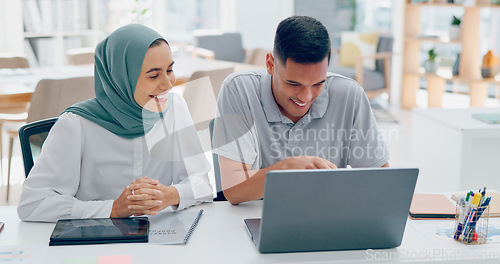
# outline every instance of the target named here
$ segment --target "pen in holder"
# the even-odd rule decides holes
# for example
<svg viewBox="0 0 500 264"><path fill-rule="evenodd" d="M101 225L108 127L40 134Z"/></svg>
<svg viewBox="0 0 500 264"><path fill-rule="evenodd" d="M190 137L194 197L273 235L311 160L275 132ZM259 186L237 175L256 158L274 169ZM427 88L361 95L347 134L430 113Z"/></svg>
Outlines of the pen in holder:
<svg viewBox="0 0 500 264"><path fill-rule="evenodd" d="M454 239L459 242L466 244L483 244L487 242L488 229L489 209L489 205L481 206L474 205L474 203L470 204L460 202L462 201L457 201L456 208L456 215L455 228Z"/></svg>

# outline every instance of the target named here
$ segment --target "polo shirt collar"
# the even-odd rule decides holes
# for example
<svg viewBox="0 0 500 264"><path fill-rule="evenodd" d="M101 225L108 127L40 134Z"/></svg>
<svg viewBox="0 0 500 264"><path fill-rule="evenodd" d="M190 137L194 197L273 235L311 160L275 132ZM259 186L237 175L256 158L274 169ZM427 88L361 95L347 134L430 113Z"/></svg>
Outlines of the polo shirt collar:
<svg viewBox="0 0 500 264"><path fill-rule="evenodd" d="M278 106L274 98L271 86L271 81L272 79L269 73L265 72L263 75L263 80L261 83L261 96L260 100L267 120L269 122L281 122L281 114Z"/></svg>
<svg viewBox="0 0 500 264"><path fill-rule="evenodd" d="M281 117L282 115L276 102L272 91L271 84L271 75L266 72L263 76L261 84L261 98L260 98L264 112L268 122L283 122ZM328 106L329 100L329 93L327 83L325 82L322 92L320 94L313 103L307 114L303 117L305 117L307 121L317 118L322 118L326 112Z"/></svg>
<svg viewBox="0 0 500 264"><path fill-rule="evenodd" d="M311 117L313 119L318 118L322 118L326 112L328 107L330 95L329 97L329 91L326 81L323 86L323 90L313 103L308 113Z"/></svg>

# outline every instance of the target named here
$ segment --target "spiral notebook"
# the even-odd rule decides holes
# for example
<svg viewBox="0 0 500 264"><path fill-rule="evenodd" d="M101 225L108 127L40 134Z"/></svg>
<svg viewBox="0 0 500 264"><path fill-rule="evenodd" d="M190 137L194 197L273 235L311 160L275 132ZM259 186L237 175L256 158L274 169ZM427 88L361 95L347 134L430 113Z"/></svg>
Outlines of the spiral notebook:
<svg viewBox="0 0 500 264"><path fill-rule="evenodd" d="M203 208L198 211L190 211L168 212L159 213L158 215L149 217L150 224L149 237L149 244L186 244L197 224L203 212Z"/></svg>

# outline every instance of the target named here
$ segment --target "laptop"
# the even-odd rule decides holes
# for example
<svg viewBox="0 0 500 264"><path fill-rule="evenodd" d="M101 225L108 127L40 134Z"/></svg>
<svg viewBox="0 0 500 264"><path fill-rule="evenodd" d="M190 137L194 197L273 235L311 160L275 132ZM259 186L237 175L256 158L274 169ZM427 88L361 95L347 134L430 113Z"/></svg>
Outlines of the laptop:
<svg viewBox="0 0 500 264"><path fill-rule="evenodd" d="M317 251L368 249L377 249L398 247L401 243L418 174L418 168L370 168L365 169L303 170L293 170L271 171L266 174L262 218L244 220L251 237L260 252L265 253Z"/></svg>

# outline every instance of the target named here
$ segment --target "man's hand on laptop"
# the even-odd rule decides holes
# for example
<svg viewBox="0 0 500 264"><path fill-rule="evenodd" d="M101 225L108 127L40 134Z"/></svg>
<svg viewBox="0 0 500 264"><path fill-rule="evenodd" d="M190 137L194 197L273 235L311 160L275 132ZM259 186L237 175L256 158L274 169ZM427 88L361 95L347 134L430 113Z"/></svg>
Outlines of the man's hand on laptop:
<svg viewBox="0 0 500 264"><path fill-rule="evenodd" d="M221 177L224 194L228 201L234 205L244 202L263 198L266 173L271 170L314 169L335 169L337 166L325 159L313 156L298 156L290 157L275 163L268 167L256 170L251 170L252 164L246 164L226 158L223 156L219 156L219 162L221 170Z"/></svg>
<svg viewBox="0 0 500 264"><path fill-rule="evenodd" d="M313 156L307 156L298 156L290 157L276 163L276 169L284 170L295 169L336 169L337 167L336 165L325 159Z"/></svg>

